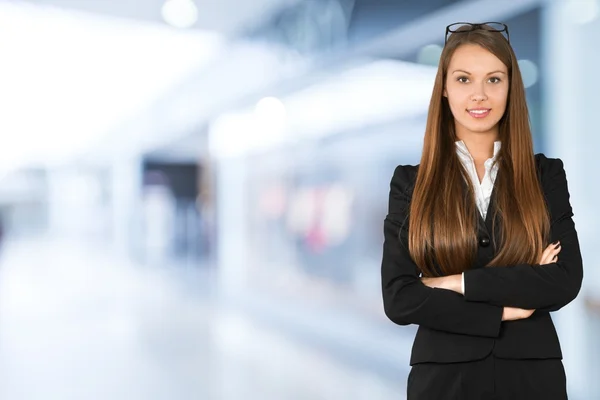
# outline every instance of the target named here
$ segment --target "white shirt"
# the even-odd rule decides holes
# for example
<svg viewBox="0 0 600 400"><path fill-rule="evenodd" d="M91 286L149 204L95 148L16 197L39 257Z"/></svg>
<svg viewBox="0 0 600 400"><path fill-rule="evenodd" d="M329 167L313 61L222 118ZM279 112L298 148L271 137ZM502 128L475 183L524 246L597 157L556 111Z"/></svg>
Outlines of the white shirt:
<svg viewBox="0 0 600 400"><path fill-rule="evenodd" d="M501 147L501 141L494 141L493 156L484 162L485 170L485 175L480 183L474 161L464 142L461 140L455 142L457 154L462 164L466 170L472 182L475 192L475 198L477 207L483 218L485 220L487 213L494 184L498 169L498 164L493 164ZM464 279L464 272L462 275L462 293L465 294Z"/></svg>
<svg viewBox="0 0 600 400"><path fill-rule="evenodd" d="M474 161L465 144L462 140L455 142L457 155L468 174L475 190L475 196L476 204L484 220L486 217L491 195L498 170L497 164L492 165L496 158L501 146L501 141L495 141L494 144L493 156L484 162L485 169L485 173L481 183L479 180Z"/></svg>

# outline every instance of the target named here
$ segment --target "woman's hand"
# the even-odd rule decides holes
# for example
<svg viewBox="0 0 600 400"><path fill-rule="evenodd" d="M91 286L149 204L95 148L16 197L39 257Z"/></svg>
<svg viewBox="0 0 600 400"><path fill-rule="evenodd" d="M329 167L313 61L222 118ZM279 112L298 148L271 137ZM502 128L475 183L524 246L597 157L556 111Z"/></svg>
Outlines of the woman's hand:
<svg viewBox="0 0 600 400"><path fill-rule="evenodd" d="M502 321L512 321L529 318L533 314L535 310L530 310L518 308L510 307L503 307Z"/></svg>
<svg viewBox="0 0 600 400"><path fill-rule="evenodd" d="M556 262L558 261L558 254L561 250L560 241L559 241L552 243L543 251L539 264L543 265Z"/></svg>

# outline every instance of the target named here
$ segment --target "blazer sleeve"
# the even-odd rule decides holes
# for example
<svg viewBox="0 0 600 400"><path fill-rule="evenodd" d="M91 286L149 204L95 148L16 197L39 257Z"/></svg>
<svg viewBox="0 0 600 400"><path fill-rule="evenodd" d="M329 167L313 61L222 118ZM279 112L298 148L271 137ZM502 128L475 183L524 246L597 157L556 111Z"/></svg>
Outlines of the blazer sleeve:
<svg viewBox="0 0 600 400"><path fill-rule="evenodd" d="M535 264L521 264L513 266L479 268L465 271L465 300L473 302L482 302L495 305L510 306L541 311L556 311L571 302L579 293L583 278L583 266L578 237L572 217L574 215L570 204L567 180L563 164L560 159L549 159L542 155L542 183L550 211L551 223L551 243L560 240L561 246L557 262L543 265Z"/></svg>
<svg viewBox="0 0 600 400"><path fill-rule="evenodd" d="M503 308L495 305L475 302L467 302L462 295L448 290L428 287L422 283L419 277L419 269L408 253L408 215L410 199L409 189L414 171L408 171L415 166L397 166L390 184L389 205L388 213L384 221L384 239L381 272L384 310L390 320L400 325L415 324L442 331L476 336L497 337L500 331Z"/></svg>

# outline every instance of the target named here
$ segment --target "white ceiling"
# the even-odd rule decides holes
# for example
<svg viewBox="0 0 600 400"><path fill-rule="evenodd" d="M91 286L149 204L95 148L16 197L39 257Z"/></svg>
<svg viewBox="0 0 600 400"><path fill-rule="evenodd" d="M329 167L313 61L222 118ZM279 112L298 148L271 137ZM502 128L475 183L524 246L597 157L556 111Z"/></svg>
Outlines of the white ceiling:
<svg viewBox="0 0 600 400"><path fill-rule="evenodd" d="M261 24L267 18L277 11L300 1L301 0L194 0L199 10L197 22L193 28L212 31L228 36L236 35ZM53 6L115 17L119 17L144 21L163 23L160 10L165 0L22 0L33 4Z"/></svg>

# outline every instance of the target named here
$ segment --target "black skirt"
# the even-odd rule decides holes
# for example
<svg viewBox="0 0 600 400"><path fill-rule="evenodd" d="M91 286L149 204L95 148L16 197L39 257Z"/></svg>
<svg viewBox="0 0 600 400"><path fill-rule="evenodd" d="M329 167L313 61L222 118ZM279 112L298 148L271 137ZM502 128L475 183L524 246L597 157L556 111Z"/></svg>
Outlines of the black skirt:
<svg viewBox="0 0 600 400"><path fill-rule="evenodd" d="M565 373L561 359L527 359L523 360L495 358L491 353L486 359L459 363L423 363L414 365L409 374L407 386L407 400L535 400L539 399L548 400L567 400Z"/></svg>

